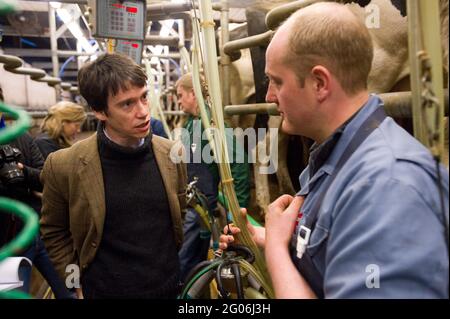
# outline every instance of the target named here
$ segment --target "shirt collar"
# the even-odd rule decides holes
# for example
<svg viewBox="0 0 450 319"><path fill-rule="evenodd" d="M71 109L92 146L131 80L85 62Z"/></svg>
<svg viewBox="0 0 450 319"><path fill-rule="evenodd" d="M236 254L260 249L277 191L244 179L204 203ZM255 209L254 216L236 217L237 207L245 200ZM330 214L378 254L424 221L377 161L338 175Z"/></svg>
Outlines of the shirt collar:
<svg viewBox="0 0 450 319"><path fill-rule="evenodd" d="M130 148L138 148L142 146L144 144L145 138L141 138L139 141L138 145L137 145L133 147ZM105 127L103 125L103 132L104 134L108 139L109 140L114 143L115 143L111 138L106 131Z"/></svg>
<svg viewBox="0 0 450 319"><path fill-rule="evenodd" d="M327 142L330 142L329 149L324 150L324 154L320 155L320 157L326 157L320 165L315 164L315 170L313 175L310 165L311 161L311 158L308 166L303 171L299 177L300 185L301 188L297 195L306 195L310 189L320 177L324 173L331 175L335 168L345 149L348 145L358 129L373 112L379 107L383 107L383 103L381 99L374 94L371 94L366 104L340 127L324 142L319 145L314 145L310 148L312 152L321 152L319 148ZM339 136L335 137L336 132Z"/></svg>
<svg viewBox="0 0 450 319"><path fill-rule="evenodd" d="M338 128L334 132L331 136L330 136L323 142L319 144L315 143L311 146L310 151L309 165L310 177L314 176L318 169L320 169L330 156L343 133L348 123L350 123L353 119L359 112L361 108L356 112L348 119Z"/></svg>

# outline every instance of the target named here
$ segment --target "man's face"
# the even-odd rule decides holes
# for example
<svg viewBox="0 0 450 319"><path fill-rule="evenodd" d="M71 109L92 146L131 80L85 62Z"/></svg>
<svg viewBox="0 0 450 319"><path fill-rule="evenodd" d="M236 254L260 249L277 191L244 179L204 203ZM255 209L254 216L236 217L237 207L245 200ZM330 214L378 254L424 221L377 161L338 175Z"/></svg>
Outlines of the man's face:
<svg viewBox="0 0 450 319"><path fill-rule="evenodd" d="M266 52L266 66L265 71L269 81L268 89L265 100L269 103L276 103L282 119L282 130L288 134L309 136L310 126L314 117L314 97L310 88L311 84L306 78L304 87L302 87L293 70L282 61L287 48L287 36L282 34L284 30L280 29L274 37L269 46Z"/></svg>
<svg viewBox="0 0 450 319"><path fill-rule="evenodd" d="M95 112L96 117L100 120L104 121L107 134L116 143L123 146L134 146L138 144L141 138L145 137L149 134L150 122L150 113L148 105L147 96L148 91L146 86L142 87L131 86L126 91L120 90L115 96L109 95L107 113L103 112Z"/></svg>
<svg viewBox="0 0 450 319"><path fill-rule="evenodd" d="M178 100L177 101L182 111L189 114L194 115L198 115L197 106L197 101L193 90L187 90L183 87L180 84L177 88L177 96Z"/></svg>

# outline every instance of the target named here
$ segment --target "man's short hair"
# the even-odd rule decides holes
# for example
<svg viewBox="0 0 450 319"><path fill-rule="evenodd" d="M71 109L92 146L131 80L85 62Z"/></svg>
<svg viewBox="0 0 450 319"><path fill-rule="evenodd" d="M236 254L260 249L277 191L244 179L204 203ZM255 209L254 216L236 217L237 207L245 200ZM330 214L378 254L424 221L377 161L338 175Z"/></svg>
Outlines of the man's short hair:
<svg viewBox="0 0 450 319"><path fill-rule="evenodd" d="M111 54L107 53L102 55L92 62L87 63L79 70L78 79L80 93L86 100L89 106L95 111L100 112L102 111L107 112L107 103L109 95L114 96L121 90L124 91L129 89L131 86L142 87L146 86L147 77L143 69L127 56L115 53Z"/></svg>
<svg viewBox="0 0 450 319"><path fill-rule="evenodd" d="M302 87L306 76L315 65L323 65L336 77L344 91L350 95L367 88L367 81L373 58L373 47L371 37L363 22L354 15L351 11L343 17L337 12L335 16L328 14L302 14L301 8L286 21L292 21L285 61L286 65L292 66ZM336 9L341 9L345 5L334 3L318 3L318 5L336 6Z"/></svg>

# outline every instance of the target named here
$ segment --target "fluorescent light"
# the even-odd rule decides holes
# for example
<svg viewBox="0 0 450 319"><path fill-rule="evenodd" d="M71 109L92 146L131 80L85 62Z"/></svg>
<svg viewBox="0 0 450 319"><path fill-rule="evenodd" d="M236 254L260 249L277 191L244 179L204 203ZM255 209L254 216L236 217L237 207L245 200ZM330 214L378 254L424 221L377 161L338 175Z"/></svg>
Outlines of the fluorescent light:
<svg viewBox="0 0 450 319"><path fill-rule="evenodd" d="M92 45L89 42L84 35L78 23L79 22L74 21L72 16L71 15L67 10L63 8L60 8L56 10L58 15L61 19L67 26L70 31L74 37L78 40L83 50L89 53L91 52L95 52L96 51Z"/></svg>

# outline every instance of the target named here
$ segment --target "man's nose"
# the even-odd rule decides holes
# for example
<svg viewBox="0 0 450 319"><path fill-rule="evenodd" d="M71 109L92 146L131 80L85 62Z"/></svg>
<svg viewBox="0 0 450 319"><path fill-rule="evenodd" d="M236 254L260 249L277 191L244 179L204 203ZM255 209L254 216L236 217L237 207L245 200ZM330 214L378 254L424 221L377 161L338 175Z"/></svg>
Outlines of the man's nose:
<svg viewBox="0 0 450 319"><path fill-rule="evenodd" d="M138 107L137 116L140 117L146 117L148 115L149 111L149 106L147 102L144 102L140 101Z"/></svg>
<svg viewBox="0 0 450 319"><path fill-rule="evenodd" d="M276 94L275 94L271 84L269 84L265 99L267 103L277 103L277 99Z"/></svg>

